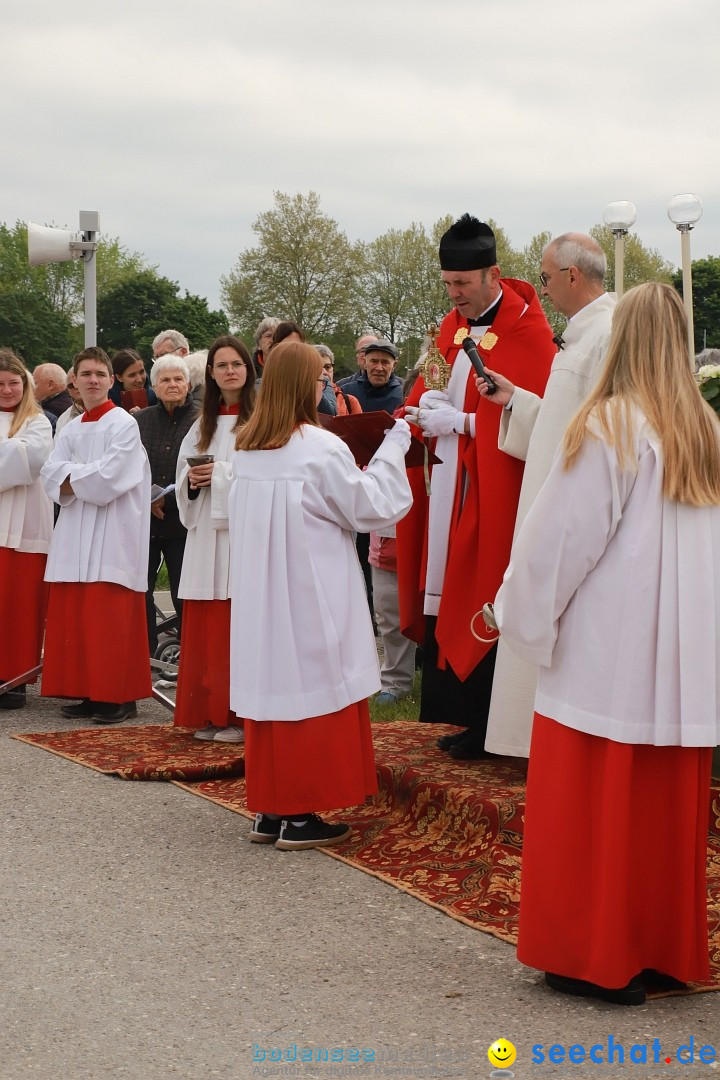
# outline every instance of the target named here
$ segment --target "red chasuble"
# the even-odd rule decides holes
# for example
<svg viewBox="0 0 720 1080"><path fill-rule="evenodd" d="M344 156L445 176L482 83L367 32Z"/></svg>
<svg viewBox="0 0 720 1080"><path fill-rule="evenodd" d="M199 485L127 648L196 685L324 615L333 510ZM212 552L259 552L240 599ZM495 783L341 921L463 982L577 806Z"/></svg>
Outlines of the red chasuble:
<svg viewBox="0 0 720 1080"><path fill-rule="evenodd" d="M470 629L471 620L487 601L494 600L509 560L524 463L498 450L499 407L479 395L471 372L466 385L464 411L476 415L476 437L459 435L459 463L445 574L436 627L441 662L447 660L457 676L464 681L490 649L491 645L477 641ZM497 339L491 349L477 348L488 367L505 375L512 383L542 396L556 350L552 333L534 288L527 281L502 279L503 300L491 329ZM398 571L401 628L407 636L422 644L424 637L423 601L427 555L428 501L423 470L413 469L408 472L414 500L410 513L397 525ZM460 350L460 330L468 324L456 308L442 322L437 344L450 366ZM406 404L415 406L427 388L420 376Z"/></svg>

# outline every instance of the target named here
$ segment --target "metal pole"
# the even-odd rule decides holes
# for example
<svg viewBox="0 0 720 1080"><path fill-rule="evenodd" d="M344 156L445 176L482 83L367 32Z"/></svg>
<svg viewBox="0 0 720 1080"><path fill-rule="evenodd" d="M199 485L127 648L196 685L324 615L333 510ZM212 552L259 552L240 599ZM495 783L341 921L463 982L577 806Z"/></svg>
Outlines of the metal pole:
<svg viewBox="0 0 720 1080"><path fill-rule="evenodd" d="M691 259L690 248L690 226L678 226L681 236L681 253L683 288L683 298L687 319L689 364L693 372L695 367L694 328L692 293Z"/></svg>
<svg viewBox="0 0 720 1080"><path fill-rule="evenodd" d="M85 330L84 343L86 348L97 344L97 313L96 278L96 251L86 252L84 259L84 282L85 304ZM84 239L91 239L95 237L93 233L85 233Z"/></svg>
<svg viewBox="0 0 720 1080"><path fill-rule="evenodd" d="M624 246L626 231L618 229L614 231L615 241L615 291L619 299L623 295L624 289Z"/></svg>
<svg viewBox="0 0 720 1080"><path fill-rule="evenodd" d="M99 219L99 213L94 211L80 211L80 228L83 232L83 242L93 243L93 248L83 253L84 266L85 322L85 347L95 346L97 342L97 306L96 261L97 237L100 226Z"/></svg>

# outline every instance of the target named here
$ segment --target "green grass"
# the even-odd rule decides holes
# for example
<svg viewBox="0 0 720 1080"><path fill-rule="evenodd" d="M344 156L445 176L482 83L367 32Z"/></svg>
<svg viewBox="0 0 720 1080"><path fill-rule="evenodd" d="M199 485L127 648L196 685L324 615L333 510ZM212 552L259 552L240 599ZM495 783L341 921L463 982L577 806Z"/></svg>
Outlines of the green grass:
<svg viewBox="0 0 720 1080"><path fill-rule="evenodd" d="M167 567L164 561L157 576L156 589L158 591L169 591L169 581Z"/></svg>
<svg viewBox="0 0 720 1080"><path fill-rule="evenodd" d="M419 716L420 690L420 672L416 672L412 695L403 699L395 705L378 705L370 698L370 714L372 722L417 721Z"/></svg>

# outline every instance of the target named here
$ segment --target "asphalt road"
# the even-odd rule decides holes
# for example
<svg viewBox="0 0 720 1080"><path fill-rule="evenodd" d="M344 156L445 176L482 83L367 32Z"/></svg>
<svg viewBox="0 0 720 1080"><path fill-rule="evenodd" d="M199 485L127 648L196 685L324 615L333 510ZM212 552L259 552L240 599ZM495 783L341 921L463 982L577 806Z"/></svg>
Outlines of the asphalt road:
<svg viewBox="0 0 720 1080"><path fill-rule="evenodd" d="M545 989L540 975L517 964L513 948L462 924L371 877L316 852L285 853L248 843L249 821L167 784L112 779L8 737L15 732L68 729L55 701L40 699L33 688L25 710L0 712L0 871L0 1078L29 1078L250 1078L255 1076L352 1077L490 1076L487 1048L501 1036L517 1047L514 1077L716 1077L714 1066L675 1064L676 1049L687 1044L720 1046L720 995L664 1000L631 1009L563 998ZM609 1036L624 1049L626 1066L532 1063L532 1046L602 1045L605 1058ZM661 1064L627 1065L631 1045L652 1046L659 1039ZM155 702L141 704L141 722L165 722L168 714Z"/></svg>

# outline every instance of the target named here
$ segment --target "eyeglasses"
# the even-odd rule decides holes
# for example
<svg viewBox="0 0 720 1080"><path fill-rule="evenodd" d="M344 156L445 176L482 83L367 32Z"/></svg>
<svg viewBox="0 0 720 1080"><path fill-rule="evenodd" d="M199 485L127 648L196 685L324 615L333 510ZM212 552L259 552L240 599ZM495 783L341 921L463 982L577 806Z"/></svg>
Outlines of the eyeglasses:
<svg viewBox="0 0 720 1080"><path fill-rule="evenodd" d="M221 362L210 365L213 371L224 373L230 371L238 371L247 367L245 363L241 361L226 363Z"/></svg>
<svg viewBox="0 0 720 1080"><path fill-rule="evenodd" d="M555 273L567 271L571 267L567 267L561 268L551 274L542 271L539 275L540 284L546 288L551 278Z"/></svg>

